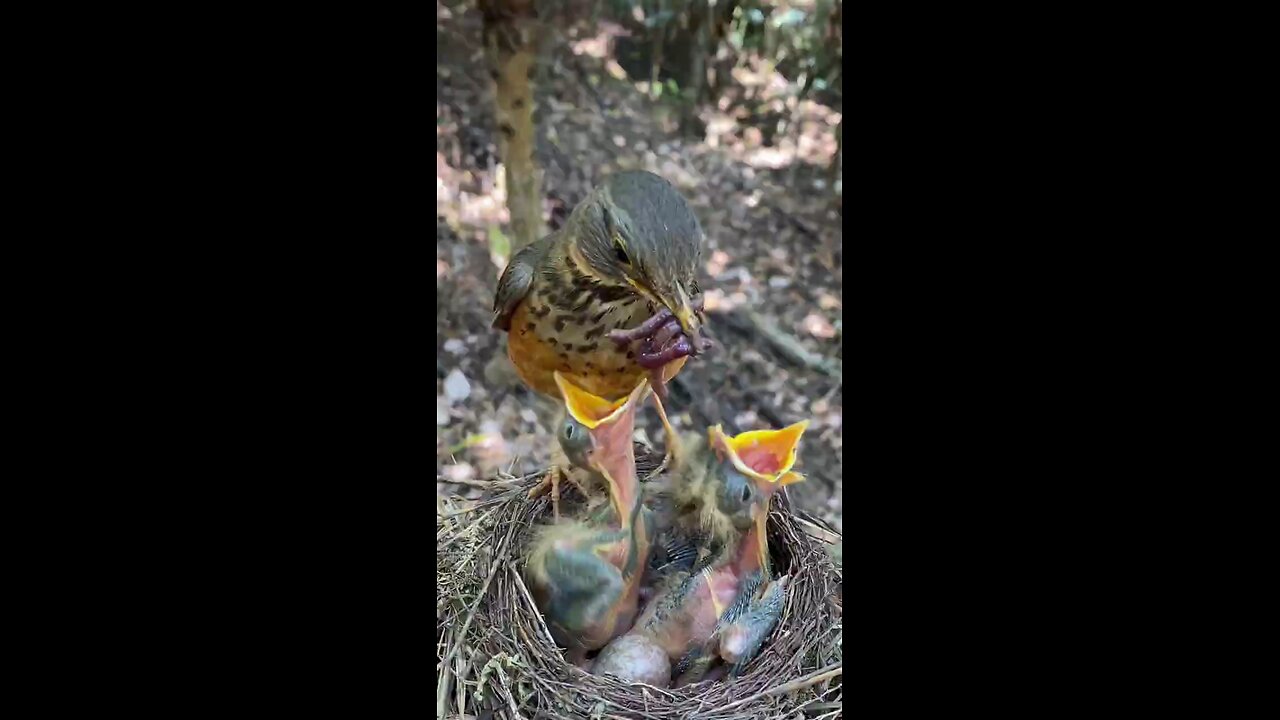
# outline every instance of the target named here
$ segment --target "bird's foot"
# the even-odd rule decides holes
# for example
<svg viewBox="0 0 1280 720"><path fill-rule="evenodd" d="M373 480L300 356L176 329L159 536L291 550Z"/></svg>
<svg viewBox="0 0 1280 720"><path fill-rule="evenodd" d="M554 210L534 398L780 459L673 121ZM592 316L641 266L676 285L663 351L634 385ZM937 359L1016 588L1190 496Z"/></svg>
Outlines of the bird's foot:
<svg viewBox="0 0 1280 720"><path fill-rule="evenodd" d="M591 495L589 494L588 490L575 476L573 468L561 469L562 477L577 489L584 499L590 499Z"/></svg>
<svg viewBox="0 0 1280 720"><path fill-rule="evenodd" d="M572 466L564 466L553 462L545 474L542 480L529 491L528 498L538 497L549 490L551 495L554 522L558 523L560 518L559 508L560 486L561 480L566 480L580 492L583 498L590 499L591 497L586 488L574 475Z"/></svg>
<svg viewBox="0 0 1280 720"><path fill-rule="evenodd" d="M563 468L557 465L552 465L546 472L541 481L530 490L527 497L532 498L538 497L549 490L551 495L554 522L559 523L560 516L559 509L559 485L562 478L573 484L586 496L586 492L573 476Z"/></svg>

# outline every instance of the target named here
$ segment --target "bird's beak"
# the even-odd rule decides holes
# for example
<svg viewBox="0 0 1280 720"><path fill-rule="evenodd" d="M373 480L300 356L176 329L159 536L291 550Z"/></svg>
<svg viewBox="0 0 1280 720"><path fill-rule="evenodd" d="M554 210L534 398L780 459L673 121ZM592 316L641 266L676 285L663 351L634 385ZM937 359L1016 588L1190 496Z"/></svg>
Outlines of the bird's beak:
<svg viewBox="0 0 1280 720"><path fill-rule="evenodd" d="M708 430L710 441L722 457L728 457L739 472L752 479L766 496L771 495L778 487L802 481L804 476L790 470L796 462L799 441L810 421L806 420L779 430L762 430L745 432L732 437L726 435L719 424Z"/></svg>
<svg viewBox="0 0 1280 720"><path fill-rule="evenodd" d="M608 401L579 387L561 373L555 372L554 377L564 399L567 412L587 429L592 439L591 466L605 478L620 513L628 511L638 492L632 437L636 413L649 386L646 378L626 397L616 401Z"/></svg>
<svg viewBox="0 0 1280 720"><path fill-rule="evenodd" d="M767 521L769 502L779 487L801 481L804 476L790 470L796 461L798 442L808 424L806 420L779 430L748 431L732 437L725 434L719 424L708 429L710 443L722 460L728 458L737 470L752 481L760 492L762 498L751 506L751 515L755 526L756 552L754 559L758 566L767 570L769 566L767 539Z"/></svg>
<svg viewBox="0 0 1280 720"><path fill-rule="evenodd" d="M689 340L692 347L691 354L696 355L701 349L701 323L692 307L691 299L681 284L676 282L673 297L664 302L677 320L682 330Z"/></svg>
<svg viewBox="0 0 1280 720"><path fill-rule="evenodd" d="M629 398L625 398L615 401L608 401L581 388L566 376L556 371L553 376L563 398L568 413L578 422L590 430L615 419L622 411Z"/></svg>

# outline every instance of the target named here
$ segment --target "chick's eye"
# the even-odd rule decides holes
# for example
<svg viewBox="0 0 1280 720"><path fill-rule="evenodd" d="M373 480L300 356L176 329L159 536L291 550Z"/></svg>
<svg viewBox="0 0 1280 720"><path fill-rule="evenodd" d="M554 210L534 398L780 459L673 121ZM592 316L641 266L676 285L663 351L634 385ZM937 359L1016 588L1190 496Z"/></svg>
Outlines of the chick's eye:
<svg viewBox="0 0 1280 720"><path fill-rule="evenodd" d="M741 498L744 503L748 501L750 497L751 492L749 487L744 487L742 491L742 498Z"/></svg>
<svg viewBox="0 0 1280 720"><path fill-rule="evenodd" d="M618 261L625 265L630 265L630 260L625 250L621 244L615 242L614 247L615 256Z"/></svg>

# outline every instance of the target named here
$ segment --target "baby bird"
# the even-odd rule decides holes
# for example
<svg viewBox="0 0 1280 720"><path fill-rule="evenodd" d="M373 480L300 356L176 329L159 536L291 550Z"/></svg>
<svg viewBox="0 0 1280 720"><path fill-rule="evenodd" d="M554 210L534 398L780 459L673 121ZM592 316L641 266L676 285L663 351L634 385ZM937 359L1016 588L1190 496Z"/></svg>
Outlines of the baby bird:
<svg viewBox="0 0 1280 720"><path fill-rule="evenodd" d="M743 515L738 496L715 472L717 462L704 436L689 432L679 442L687 450L666 474L646 484L644 502L653 513L655 524L655 541L650 563L652 586L669 586L673 579L681 579L695 568L711 563L736 533L747 528L735 529L732 518Z"/></svg>
<svg viewBox="0 0 1280 720"><path fill-rule="evenodd" d="M543 612L555 641L570 649L570 660L581 665L587 652L601 647L630 627L635 616L640 581L648 560L651 530L641 504L631 437L637 408L649 389L645 379L622 401L610 402L588 393L557 373L556 379L566 400L567 418L558 436L569 460L585 468L606 487L609 503L582 521L547 527L538 535L529 554L524 574L539 609Z"/></svg>
<svg viewBox="0 0 1280 720"><path fill-rule="evenodd" d="M576 486L592 509L607 499L607 493L600 490L604 484L601 475L592 466L588 456L600 442L590 436L593 430L610 424L609 418L626 404L626 397L616 401L609 401L584 390L563 374L555 372L553 377L566 406L556 431L558 447L553 448L551 465L542 481L530 491L529 496L534 497L549 490L556 523L560 520L559 498L559 480L564 478ZM634 466L638 477L648 477L661 469L666 462L665 458L657 460L643 443L633 442L632 461L637 459L637 449L645 454Z"/></svg>
<svg viewBox="0 0 1280 720"><path fill-rule="evenodd" d="M687 466L674 491L679 509L665 539L664 548L682 544L669 539L671 531L688 534L688 515L696 507L702 549L689 573L670 576L667 588L644 610L631 633L662 649L668 678L674 662L679 685L699 679L717 657L724 658L736 671L752 660L779 617L787 580L771 582L766 529L769 503L778 487L804 479L790 470L795 463L798 442L808 422L802 422L781 430L753 431L728 438L718 425L708 430L709 450L703 459ZM663 675L659 668L627 666L615 657L612 644L600 654L593 671L613 673L625 680Z"/></svg>

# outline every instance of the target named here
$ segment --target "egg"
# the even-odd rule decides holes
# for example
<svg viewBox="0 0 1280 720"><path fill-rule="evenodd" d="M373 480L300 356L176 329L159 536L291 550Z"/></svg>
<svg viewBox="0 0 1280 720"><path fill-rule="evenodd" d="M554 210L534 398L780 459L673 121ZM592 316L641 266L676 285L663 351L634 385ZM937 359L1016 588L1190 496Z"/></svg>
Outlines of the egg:
<svg viewBox="0 0 1280 720"><path fill-rule="evenodd" d="M666 687L670 684L671 666L667 654L662 648L646 635L628 634L615 639L601 651L595 661L592 671L595 675L611 674L626 682L640 682L662 688Z"/></svg>

